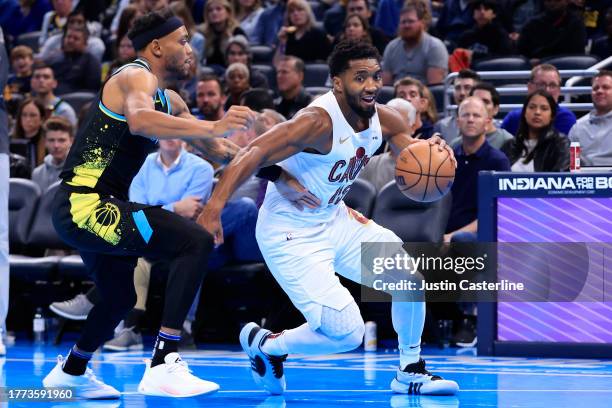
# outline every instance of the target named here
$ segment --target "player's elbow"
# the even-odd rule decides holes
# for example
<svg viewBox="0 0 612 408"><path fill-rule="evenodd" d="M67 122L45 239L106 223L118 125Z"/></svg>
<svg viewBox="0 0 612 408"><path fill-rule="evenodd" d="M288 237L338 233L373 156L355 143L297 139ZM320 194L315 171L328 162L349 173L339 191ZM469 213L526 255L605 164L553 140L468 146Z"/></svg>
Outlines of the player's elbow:
<svg viewBox="0 0 612 408"><path fill-rule="evenodd" d="M149 136L148 131L148 126L147 121L137 115L130 115L125 117L131 134L145 136Z"/></svg>

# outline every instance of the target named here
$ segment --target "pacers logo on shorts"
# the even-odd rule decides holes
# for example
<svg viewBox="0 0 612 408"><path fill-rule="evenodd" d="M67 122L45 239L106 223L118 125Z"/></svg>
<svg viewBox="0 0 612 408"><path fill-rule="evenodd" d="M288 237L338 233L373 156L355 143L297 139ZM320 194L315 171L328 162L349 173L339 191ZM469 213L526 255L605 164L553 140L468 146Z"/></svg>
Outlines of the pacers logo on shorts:
<svg viewBox="0 0 612 408"><path fill-rule="evenodd" d="M116 205L109 202L105 202L100 207L96 208L88 220L87 225L90 231L91 231L106 241L114 245L118 244L120 237L117 227L121 218L120 210Z"/></svg>

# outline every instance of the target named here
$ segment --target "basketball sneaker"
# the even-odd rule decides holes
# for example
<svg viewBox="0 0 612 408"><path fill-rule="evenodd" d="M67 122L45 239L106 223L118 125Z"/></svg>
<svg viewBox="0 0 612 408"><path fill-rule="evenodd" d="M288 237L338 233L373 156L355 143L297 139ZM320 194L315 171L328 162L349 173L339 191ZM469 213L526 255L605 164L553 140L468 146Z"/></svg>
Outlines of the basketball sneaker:
<svg viewBox="0 0 612 408"><path fill-rule="evenodd" d="M112 339L103 344L103 349L109 351L118 351L139 350L143 350L143 342L141 333L136 332L134 327L124 328Z"/></svg>
<svg viewBox="0 0 612 408"><path fill-rule="evenodd" d="M276 395L282 394L286 388L286 382L284 374L283 362L287 359L287 355L279 356L268 355L261 350L261 347L268 337L272 335L271 331L262 328L255 323L251 322L244 326L240 333L239 340L243 349L250 358L251 366L251 373L255 383L262 387L271 394Z"/></svg>
<svg viewBox="0 0 612 408"><path fill-rule="evenodd" d="M87 298L85 294L78 294L75 298L60 302L54 302L49 305L49 309L60 316L70 320L86 320L89 313L94 305Z"/></svg>
<svg viewBox="0 0 612 408"><path fill-rule="evenodd" d="M167 354L164 359L165 363L150 368L150 360L147 360L145 372L137 390L142 394L153 396L184 397L188 397L216 392L219 388L219 385L213 382L203 380L193 375L189 369L187 363L183 361L178 353L175 352Z"/></svg>
<svg viewBox="0 0 612 408"><path fill-rule="evenodd" d="M402 394L429 395L454 395L458 392L459 388L456 382L449 380L445 380L439 376L433 375L425 369L425 360L421 358L418 362L406 366L404 370L398 369L395 377L391 383L391 388L393 392Z"/></svg>
<svg viewBox="0 0 612 408"><path fill-rule="evenodd" d="M92 370L89 367L84 374L79 376L70 375L63 371L64 359L60 354L57 358L57 363L51 371L43 380L43 386L49 388L73 388L74 397L86 399L115 399L120 398L120 392L114 388L97 379Z"/></svg>

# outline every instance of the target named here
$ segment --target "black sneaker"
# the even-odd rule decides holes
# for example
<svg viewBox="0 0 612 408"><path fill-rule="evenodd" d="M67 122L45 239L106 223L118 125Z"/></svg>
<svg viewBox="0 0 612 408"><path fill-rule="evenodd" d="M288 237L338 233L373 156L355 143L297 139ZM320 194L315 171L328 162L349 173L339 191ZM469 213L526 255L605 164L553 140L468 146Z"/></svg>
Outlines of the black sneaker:
<svg viewBox="0 0 612 408"><path fill-rule="evenodd" d="M457 332L453 337L452 342L458 347L464 348L475 347L477 343L476 329L475 325L470 318L464 318L461 323Z"/></svg>
<svg viewBox="0 0 612 408"><path fill-rule="evenodd" d="M261 350L261 346L272 333L271 331L262 328L255 323L251 322L244 326L240 333L239 339L242 347L249 357L251 362L251 371L254 381L272 395L279 395L285 392L286 386L286 382L284 374L283 363L286 359L288 355L278 356L268 355Z"/></svg>
<svg viewBox="0 0 612 408"><path fill-rule="evenodd" d="M458 392L459 388L456 382L449 380L445 380L441 377L428 372L425 367L425 360L421 358L418 362L406 366L404 370L398 369L395 377L391 383L391 388L393 392L402 394L429 395L454 395Z"/></svg>

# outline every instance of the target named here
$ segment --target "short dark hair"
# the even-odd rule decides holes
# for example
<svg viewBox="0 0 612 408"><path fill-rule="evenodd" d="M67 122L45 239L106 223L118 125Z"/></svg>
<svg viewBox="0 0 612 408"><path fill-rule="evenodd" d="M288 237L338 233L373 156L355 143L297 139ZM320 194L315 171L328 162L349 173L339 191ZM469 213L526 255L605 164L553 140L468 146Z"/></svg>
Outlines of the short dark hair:
<svg viewBox="0 0 612 408"><path fill-rule="evenodd" d="M461 69L458 74L457 79L472 79L475 81L480 81L481 79L480 75L476 72L470 69Z"/></svg>
<svg viewBox="0 0 612 408"><path fill-rule="evenodd" d="M375 47L368 43L362 41L344 40L338 43L332 52L329 58L329 64L330 76L333 77L338 76L348 69L350 65L350 61L366 59L376 59L380 64L381 57L378 51Z"/></svg>
<svg viewBox="0 0 612 408"><path fill-rule="evenodd" d="M412 77L407 76L398 80L393 84L394 90L394 97L397 97L398 88L401 86L414 86L418 87L419 95L421 98L425 96L425 85L421 81L417 79Z"/></svg>
<svg viewBox="0 0 612 408"><path fill-rule="evenodd" d="M468 2L468 7L469 7L473 10L479 8L482 4L486 8L492 10L497 14L498 12L499 5L497 1L495 0L472 0Z"/></svg>
<svg viewBox="0 0 612 408"><path fill-rule="evenodd" d="M33 73L38 70L45 69L49 69L52 71L54 78L55 76L55 74L53 68L48 64L42 60L35 60L33 65L32 68L32 73Z"/></svg>
<svg viewBox="0 0 612 408"><path fill-rule="evenodd" d="M602 77L607 76L612 78L612 70L608 70L602 69L604 70L600 70L593 78L593 82L595 79L595 78L599 78Z"/></svg>
<svg viewBox="0 0 612 408"><path fill-rule="evenodd" d="M62 117L57 116L53 116L46 120L43 126L44 133L46 138L47 132L52 131L60 131L68 133L71 140L74 136L74 129L71 123L66 119Z"/></svg>
<svg viewBox="0 0 612 408"><path fill-rule="evenodd" d="M199 82L208 82L212 81L216 82L219 88L221 96L222 95L224 95L224 92L222 83L219 77L213 74L206 73L199 76L198 81Z"/></svg>
<svg viewBox="0 0 612 408"><path fill-rule="evenodd" d="M132 27L128 33L128 37L131 41L135 37L143 33L153 29L163 24L171 18L175 16L171 9L167 8L159 10L150 12L142 16L137 18L134 22ZM149 44L145 44L142 48L135 50L137 51L141 51Z"/></svg>
<svg viewBox="0 0 612 408"><path fill-rule="evenodd" d="M490 83L486 82L478 82L471 90L469 96L473 96L475 91L478 90L482 90L487 91L490 93L492 102L495 107L499 106L500 102L500 96L498 92L494 86Z"/></svg>
<svg viewBox="0 0 612 408"><path fill-rule="evenodd" d="M305 65L304 61L300 58L295 56L290 55L286 55L282 57L281 57L279 61L280 62L293 62L294 66L294 69L299 73L303 74L305 70Z"/></svg>
<svg viewBox="0 0 612 408"><path fill-rule="evenodd" d="M261 112L265 109L274 109L274 101L272 96L268 90L263 88L254 88L246 91L241 94L240 99L240 104L248 107L252 110L257 112Z"/></svg>

